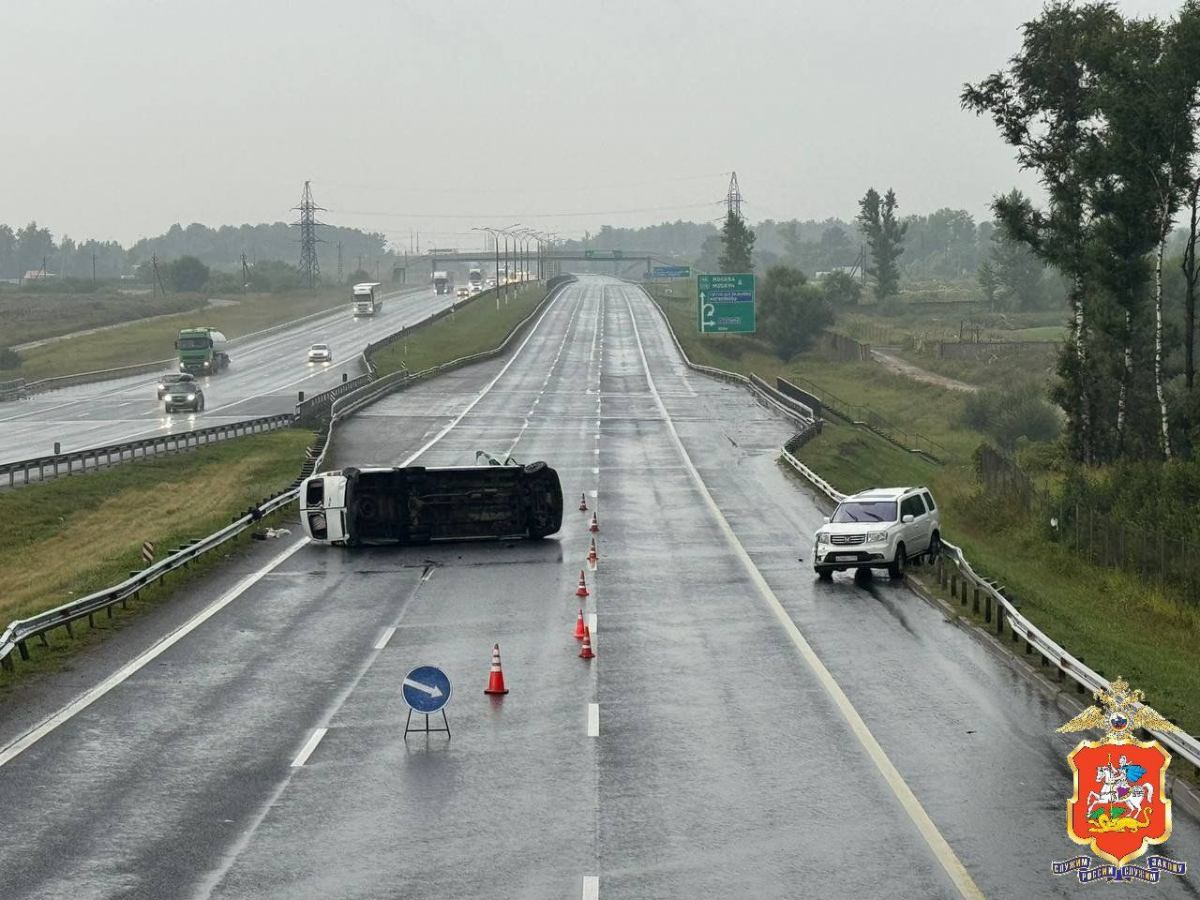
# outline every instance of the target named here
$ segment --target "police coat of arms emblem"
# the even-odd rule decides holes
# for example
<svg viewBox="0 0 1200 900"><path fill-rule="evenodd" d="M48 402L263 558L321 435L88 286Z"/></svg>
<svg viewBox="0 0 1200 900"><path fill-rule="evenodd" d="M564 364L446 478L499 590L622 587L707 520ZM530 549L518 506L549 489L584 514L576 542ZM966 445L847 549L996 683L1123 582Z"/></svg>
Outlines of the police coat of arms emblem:
<svg viewBox="0 0 1200 900"><path fill-rule="evenodd" d="M1081 741L1067 757L1074 775L1074 794L1067 804L1067 831L1071 839L1111 863L1096 865L1086 856L1053 864L1056 875L1076 871L1080 882L1137 880L1157 882L1162 872L1183 875L1187 865L1161 856L1150 856L1145 866L1128 864L1146 853L1148 846L1164 842L1172 835L1171 802L1165 795L1165 779L1171 756L1157 741L1141 742L1133 737L1134 730L1181 731L1178 727L1141 702L1145 695L1118 678L1107 690L1095 693L1096 704L1056 730L1071 733L1100 727L1105 733L1100 741Z"/></svg>

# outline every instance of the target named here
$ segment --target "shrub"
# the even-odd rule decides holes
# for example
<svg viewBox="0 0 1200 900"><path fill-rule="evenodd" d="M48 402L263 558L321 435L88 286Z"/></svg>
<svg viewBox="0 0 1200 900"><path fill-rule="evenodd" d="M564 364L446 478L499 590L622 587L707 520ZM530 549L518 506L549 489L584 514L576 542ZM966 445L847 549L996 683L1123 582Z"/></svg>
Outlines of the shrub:
<svg viewBox="0 0 1200 900"><path fill-rule="evenodd" d="M0 347L0 370L16 370L20 368L22 361L17 352L7 347Z"/></svg>

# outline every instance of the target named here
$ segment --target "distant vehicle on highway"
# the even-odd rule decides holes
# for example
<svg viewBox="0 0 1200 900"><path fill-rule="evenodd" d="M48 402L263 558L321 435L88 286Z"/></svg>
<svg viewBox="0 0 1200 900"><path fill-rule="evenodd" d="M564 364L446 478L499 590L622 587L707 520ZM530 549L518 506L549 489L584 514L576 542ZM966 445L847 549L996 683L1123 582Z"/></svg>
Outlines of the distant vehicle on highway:
<svg viewBox="0 0 1200 900"><path fill-rule="evenodd" d="M205 326L181 329L175 345L179 353L179 371L206 375L215 374L229 366L230 358L227 353L228 342L225 336L215 328Z"/></svg>
<svg viewBox="0 0 1200 900"><path fill-rule="evenodd" d="M493 277L489 277L486 281L487 287L492 288L497 286L497 279Z"/></svg>
<svg viewBox="0 0 1200 900"><path fill-rule="evenodd" d="M308 352L308 359L312 362L319 362L332 363L332 351L330 346L326 343L313 343Z"/></svg>
<svg viewBox="0 0 1200 900"><path fill-rule="evenodd" d="M469 288L464 286L457 288L456 293L456 297L459 299L465 299L469 297L470 293Z"/></svg>
<svg viewBox="0 0 1200 900"><path fill-rule="evenodd" d="M469 287L469 296L474 296L482 292L483 288L480 284L471 284Z"/></svg>
<svg viewBox="0 0 1200 900"><path fill-rule="evenodd" d="M823 579L831 578L833 572L851 569L887 568L892 579L903 578L908 561L924 555L931 559L941 551L940 514L927 487L904 487L867 490L843 499L816 533L813 552L814 571Z"/></svg>
<svg viewBox="0 0 1200 900"><path fill-rule="evenodd" d="M468 285L471 296L481 291L483 281L482 268L477 265L470 268L468 274Z"/></svg>
<svg viewBox="0 0 1200 900"><path fill-rule="evenodd" d="M180 410L186 410L194 412L204 411L205 405L205 398L201 385L194 380L184 381L171 385L165 393L164 398L165 410L167 414Z"/></svg>
<svg viewBox="0 0 1200 900"><path fill-rule="evenodd" d="M450 293L453 287L453 277L448 271L435 271L431 279L437 295L445 295Z"/></svg>
<svg viewBox="0 0 1200 900"><path fill-rule="evenodd" d="M378 297L377 292L381 287L381 283L360 283L353 286L352 291L352 313L354 317L367 316L374 316L380 309L383 301Z"/></svg>
<svg viewBox="0 0 1200 900"><path fill-rule="evenodd" d="M169 389L178 386L182 386L186 384L195 384L195 377L189 373L165 374L157 384L157 399L162 400Z"/></svg>
<svg viewBox="0 0 1200 900"><path fill-rule="evenodd" d="M349 468L317 474L303 481L299 494L301 520L305 533L315 542L348 546L367 543L423 544L436 541L541 538L559 531L562 523L563 501L558 473L542 461L522 466L509 459L503 463L481 452L492 464L461 467L375 467Z"/></svg>

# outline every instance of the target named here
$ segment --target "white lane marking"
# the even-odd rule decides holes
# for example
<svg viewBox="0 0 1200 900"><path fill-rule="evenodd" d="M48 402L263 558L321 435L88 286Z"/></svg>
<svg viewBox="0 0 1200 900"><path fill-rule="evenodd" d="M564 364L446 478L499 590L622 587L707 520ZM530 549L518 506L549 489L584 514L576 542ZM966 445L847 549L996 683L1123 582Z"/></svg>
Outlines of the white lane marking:
<svg viewBox="0 0 1200 900"><path fill-rule="evenodd" d="M704 501L750 578L779 620L785 631L864 749L964 900L983 900L984 895L874 736L849 699L802 634L742 544L702 479L678 433L654 382L630 300L626 295L625 300L647 383L677 451Z"/></svg>
<svg viewBox="0 0 1200 900"><path fill-rule="evenodd" d="M598 876L584 876L582 890L582 900L599 900L599 880Z"/></svg>
<svg viewBox="0 0 1200 900"><path fill-rule="evenodd" d="M374 649L381 650L385 648L396 631L396 627L388 627L383 633L374 646Z"/></svg>
<svg viewBox="0 0 1200 900"><path fill-rule="evenodd" d="M326 734L328 729L324 727L316 728L291 764L291 768L297 768L303 766Z"/></svg>
<svg viewBox="0 0 1200 900"><path fill-rule="evenodd" d="M537 332L546 317L557 304L559 300L567 291L563 290L559 292L547 307L517 349L501 369L463 410L432 438L401 463L401 467L408 466L460 423L465 416L488 394L494 386L520 356L529 342Z"/></svg>
<svg viewBox="0 0 1200 900"><path fill-rule="evenodd" d="M597 633L598 628L597 623L598 618L596 613L590 613L588 616L588 627L591 633L593 634Z"/></svg>
<svg viewBox="0 0 1200 900"><path fill-rule="evenodd" d="M28 748L126 680L213 616L276 568L309 542L305 538L272 559L264 567L242 579L227 592L195 616L99 684L84 693L12 743L0 750L0 766L4 765Z"/></svg>
<svg viewBox="0 0 1200 900"><path fill-rule="evenodd" d="M594 451L595 456L596 455L599 455L600 451L597 447Z"/></svg>
<svg viewBox="0 0 1200 900"><path fill-rule="evenodd" d="M421 578L421 583L427 583L433 576L436 570L435 566L430 566L423 574Z"/></svg>
<svg viewBox="0 0 1200 900"><path fill-rule="evenodd" d="M587 711L587 737L598 737L600 728L599 707L599 703L589 703Z"/></svg>
<svg viewBox="0 0 1200 900"><path fill-rule="evenodd" d="M598 491L594 489L590 491L590 495L593 499L598 497Z"/></svg>
<svg viewBox="0 0 1200 900"><path fill-rule="evenodd" d="M595 467L593 468L592 469L592 473L598 475L600 470L598 470L600 469Z"/></svg>

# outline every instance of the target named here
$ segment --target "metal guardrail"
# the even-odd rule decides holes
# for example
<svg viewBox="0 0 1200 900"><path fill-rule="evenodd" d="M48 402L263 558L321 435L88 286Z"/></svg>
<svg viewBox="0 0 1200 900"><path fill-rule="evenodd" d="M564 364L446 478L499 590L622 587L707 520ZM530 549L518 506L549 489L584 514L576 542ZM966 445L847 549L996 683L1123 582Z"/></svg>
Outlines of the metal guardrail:
<svg viewBox="0 0 1200 900"><path fill-rule="evenodd" d="M375 382L378 377L374 357L379 351L407 337L415 330L451 315L471 303L482 299L490 293L498 292L502 288L490 288L474 296L438 311L418 322L404 327L366 346L360 355L367 372L334 388L308 398L297 404L296 413L301 423L313 423L328 415L334 402L340 398Z"/></svg>
<svg viewBox="0 0 1200 900"><path fill-rule="evenodd" d="M350 393L334 401L331 417L316 434L315 447L310 449L299 476L290 488L262 501L249 512L216 533L195 541L115 586L75 600L26 619L14 621L0 635L0 667L11 672L15 666L12 655L15 651L23 660L29 659L28 642L37 637L47 646L45 634L61 626L73 635L72 624L86 617L92 625L97 612L107 612L111 618L112 607L119 603L123 605L140 591L243 532L266 515L284 507L297 498L301 482L322 466L329 447L333 428L338 421L387 392L459 366L500 354L507 346L545 306L558 291L556 285L525 319L513 327L502 343L492 350L459 359L414 375L403 372L393 373L368 386L369 395L357 398L343 408L338 408L341 401L350 398Z"/></svg>
<svg viewBox="0 0 1200 900"><path fill-rule="evenodd" d="M11 655L15 649L23 661L30 658L27 642L34 638L40 638L44 646L48 646L45 635L54 628L63 627L73 636L72 623L86 617L93 625L95 614L104 611L111 617L112 607L118 603L126 604L130 597L135 597L140 591L242 533L262 517L286 505L297 495L295 487L275 496L219 531L192 543L115 586L78 599L28 618L14 621L0 635L0 666L11 672L14 667Z"/></svg>
<svg viewBox="0 0 1200 900"><path fill-rule="evenodd" d="M996 634L1003 635L1007 629L1012 634L1014 642L1026 641L1026 655L1039 654L1043 665L1056 667L1061 681L1069 678L1075 682L1080 693L1107 690L1111 685L1103 676L1088 667L1034 626L994 584L978 575L970 565L961 549L943 538L937 569L939 583L949 587L952 598L960 595L963 607L968 603L968 584L973 591L973 609L978 613L982 601L984 621L990 625L994 618ZM814 485L833 502L839 502L846 496L795 457L793 451L814 435L813 426L821 420L815 419L782 448L781 456L790 466ZM1152 735L1176 756L1183 758L1200 774L1200 740L1185 733L1167 733L1152 731ZM655 307L663 318L682 358L691 369L706 373L715 372L725 380L743 380L737 374L693 364L680 344L664 311L655 301ZM956 568L953 575L947 574L949 564ZM752 390L759 386L749 380L748 385Z"/></svg>
<svg viewBox="0 0 1200 900"><path fill-rule="evenodd" d="M526 317L514 325L501 343L496 347L489 350L463 357L414 373L403 371L391 373L360 389L335 400L331 407L331 411L335 418L344 417L392 392L406 388L413 384L462 367L502 355L512 340L521 333L544 309L557 295L560 289L576 280L572 277L557 283L547 291L546 295Z"/></svg>
<svg viewBox="0 0 1200 900"><path fill-rule="evenodd" d="M295 424L295 415L288 413L196 429L184 432L170 433L147 438L0 464L0 483L6 479L8 487L40 481L53 477L91 471L104 466L111 466L125 461L180 451L244 435L267 432ZM19 482L17 474L23 475ZM31 476L36 472L36 479Z"/></svg>
<svg viewBox="0 0 1200 900"><path fill-rule="evenodd" d="M949 457L949 451L941 444L920 433L907 431L894 425L873 409L864 405L849 404L809 379L793 374L792 380L806 385L814 397L818 398L829 412L851 424L865 428L900 448L940 465Z"/></svg>
<svg viewBox="0 0 1200 900"><path fill-rule="evenodd" d="M25 379L15 379L6 381L0 382L0 402L15 400L21 399L25 394Z"/></svg>
<svg viewBox="0 0 1200 900"><path fill-rule="evenodd" d="M26 383L24 389L26 395L60 389L81 384L93 383L154 372L167 367L173 367L177 362L176 356L167 359L140 364L48 378ZM327 317L344 311L345 306L339 306L274 325L230 339L228 343L233 346L261 337L291 328L319 318ZM383 296L384 300L425 289L423 285L397 290ZM0 394L0 400L5 398Z"/></svg>
<svg viewBox="0 0 1200 900"><path fill-rule="evenodd" d="M986 625L994 625L995 634L1002 637L1009 631L1014 643L1024 640L1026 655L1038 654L1043 665L1056 668L1060 682L1068 678L1076 682L1078 693L1092 693L1108 689L1110 684L1104 677L1087 666L1042 632L1028 619L1020 613L1018 607L989 580L978 575L970 565L961 548L943 538L936 573L939 584L948 589L952 599L960 599L963 608L971 601L974 612L981 614ZM1187 760L1200 775L1200 740L1185 733L1151 732L1156 739L1169 748L1172 754ZM839 502L845 496L785 449L782 456L793 468L811 482L833 502Z"/></svg>

